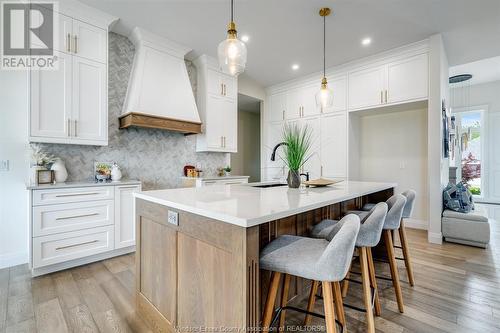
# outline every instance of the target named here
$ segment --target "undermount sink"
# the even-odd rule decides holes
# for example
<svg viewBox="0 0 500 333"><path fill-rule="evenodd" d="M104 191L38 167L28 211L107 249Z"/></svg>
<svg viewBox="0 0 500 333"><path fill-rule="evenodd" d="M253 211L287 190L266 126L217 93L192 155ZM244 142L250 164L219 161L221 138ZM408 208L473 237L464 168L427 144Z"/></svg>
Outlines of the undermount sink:
<svg viewBox="0 0 500 333"><path fill-rule="evenodd" d="M274 183L270 184L265 184L251 185L252 187L261 188L265 188L278 187L287 186L287 184L279 183Z"/></svg>

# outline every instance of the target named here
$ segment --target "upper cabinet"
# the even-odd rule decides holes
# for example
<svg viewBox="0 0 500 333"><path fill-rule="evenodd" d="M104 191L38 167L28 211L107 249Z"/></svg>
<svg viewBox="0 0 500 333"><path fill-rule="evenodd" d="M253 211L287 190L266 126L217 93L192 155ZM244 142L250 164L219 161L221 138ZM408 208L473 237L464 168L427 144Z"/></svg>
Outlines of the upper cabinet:
<svg viewBox="0 0 500 333"><path fill-rule="evenodd" d="M296 119L314 115L318 115L321 109L316 106L315 95L319 87L313 86L306 86L302 87L288 91L287 96L287 106L285 114L285 118L289 120L292 119Z"/></svg>
<svg viewBox="0 0 500 333"><path fill-rule="evenodd" d="M387 94L386 103L395 103L420 99L426 99L428 96L429 79L428 72L428 54L423 54L391 63L387 67Z"/></svg>
<svg viewBox="0 0 500 333"><path fill-rule="evenodd" d="M351 72L349 74L349 86L348 90L349 100L348 106L350 110L356 110L415 101L428 98L428 54L426 53L390 62L386 64L378 66Z"/></svg>
<svg viewBox="0 0 500 333"><path fill-rule="evenodd" d="M384 103L385 81L385 74L386 66L378 66L380 67L371 68L353 72L349 74L349 109L356 109L380 105Z"/></svg>
<svg viewBox="0 0 500 333"><path fill-rule="evenodd" d="M58 14L59 24L59 47L54 52L58 60L58 70L49 71L31 70L30 75L29 93L30 97L30 142L40 142L91 145L108 145L107 69L108 22L105 18L101 26L96 26L96 20L92 18L92 24L85 22L85 18L72 14L70 9L63 14Z"/></svg>
<svg viewBox="0 0 500 333"><path fill-rule="evenodd" d="M287 98L287 93L277 93L269 96L268 100L267 117L267 121L273 122L282 121L286 120Z"/></svg>
<svg viewBox="0 0 500 333"><path fill-rule="evenodd" d="M218 68L216 60L203 55L194 61L197 69L198 84L197 89L197 103L198 109L202 122L202 134L197 135L196 151L201 152L211 151L216 152L229 152L233 153L237 152L237 78L222 73Z"/></svg>

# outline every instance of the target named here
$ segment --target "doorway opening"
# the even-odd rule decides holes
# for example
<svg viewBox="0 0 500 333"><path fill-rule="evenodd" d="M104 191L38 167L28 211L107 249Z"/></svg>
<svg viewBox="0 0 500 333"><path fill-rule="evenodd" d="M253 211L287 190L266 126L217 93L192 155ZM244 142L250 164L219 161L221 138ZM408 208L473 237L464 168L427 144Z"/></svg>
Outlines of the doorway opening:
<svg viewBox="0 0 500 333"><path fill-rule="evenodd" d="M467 185L474 196L481 197L484 195L484 177L481 176L485 174L485 136L484 110L477 109L468 111L458 112L452 114L455 118L456 137L457 155L455 159L456 167L458 168L460 177L463 183Z"/></svg>
<svg viewBox="0 0 500 333"><path fill-rule="evenodd" d="M238 148L237 153L231 154L231 162L232 172L236 175L240 175L249 176L249 182L260 182L261 178L261 156L260 145L261 136L260 132L261 118L261 107L262 101L256 98L238 93Z"/></svg>

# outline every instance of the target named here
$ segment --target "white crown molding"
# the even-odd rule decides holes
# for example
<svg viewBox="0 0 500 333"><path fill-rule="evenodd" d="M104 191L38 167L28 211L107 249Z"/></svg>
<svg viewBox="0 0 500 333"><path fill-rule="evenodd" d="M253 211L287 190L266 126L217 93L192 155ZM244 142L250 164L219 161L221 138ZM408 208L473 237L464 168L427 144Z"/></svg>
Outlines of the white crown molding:
<svg viewBox="0 0 500 333"><path fill-rule="evenodd" d="M155 49L181 59L184 59L185 55L191 51L192 49L170 40L161 36L155 34L142 28L135 27L131 33L128 37L131 42L138 48L144 46Z"/></svg>
<svg viewBox="0 0 500 333"><path fill-rule="evenodd" d="M110 30L114 24L119 20L119 18L101 11L89 6L82 3L76 0L61 0L55 3L57 12L61 13L68 16L83 20L96 26ZM34 0L29 2L35 2L43 7L43 3ZM53 3L46 0L47 4Z"/></svg>
<svg viewBox="0 0 500 333"><path fill-rule="evenodd" d="M377 54L348 62L337 66L331 67L326 70L326 75L329 81L334 80L336 76L346 75L348 72L356 70L361 70L367 67L372 67L386 63L397 59L398 58L428 52L429 48L429 40L426 39L421 41L385 51ZM308 85L319 84L320 80L323 75L324 74L320 71L314 73L267 87L265 90L268 95Z"/></svg>

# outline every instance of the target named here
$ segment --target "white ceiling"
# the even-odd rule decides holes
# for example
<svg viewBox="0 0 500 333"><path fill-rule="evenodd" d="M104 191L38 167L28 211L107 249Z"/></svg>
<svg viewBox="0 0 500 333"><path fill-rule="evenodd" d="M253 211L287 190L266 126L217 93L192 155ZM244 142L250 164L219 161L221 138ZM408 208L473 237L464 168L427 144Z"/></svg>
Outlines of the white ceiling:
<svg viewBox="0 0 500 333"><path fill-rule="evenodd" d="M249 34L247 74L261 84L267 86L321 70L322 66L322 21L318 14L319 7L330 6L334 14L327 18L327 67L333 66L426 38L435 33L442 33L450 64L456 65L500 55L500 0L235 0L235 21L240 35ZM87 4L119 17L120 21L113 30L126 36L133 27L139 26L193 48L194 52L191 57L204 53L215 56L218 43L225 38L225 32L229 17L229 0L80 0ZM361 47L360 40L367 36L371 37L373 41L369 47ZM301 64L298 71L291 71L291 63Z"/></svg>
<svg viewBox="0 0 500 333"><path fill-rule="evenodd" d="M485 83L500 80L500 56L496 56L498 57L494 57L473 62L460 65L454 66L450 68L450 77L455 75L464 74L472 74L473 76L470 82L471 85Z"/></svg>

